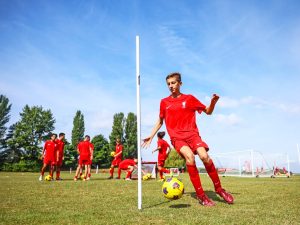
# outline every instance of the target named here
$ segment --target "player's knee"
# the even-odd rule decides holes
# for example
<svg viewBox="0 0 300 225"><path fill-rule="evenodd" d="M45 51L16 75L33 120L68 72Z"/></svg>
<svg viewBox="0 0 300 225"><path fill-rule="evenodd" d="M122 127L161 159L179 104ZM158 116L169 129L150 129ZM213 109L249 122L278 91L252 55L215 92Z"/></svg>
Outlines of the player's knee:
<svg viewBox="0 0 300 225"><path fill-rule="evenodd" d="M203 163L208 163L210 159L209 160L209 156L206 154L204 155L200 155L200 158Z"/></svg>
<svg viewBox="0 0 300 225"><path fill-rule="evenodd" d="M195 157L193 153L189 154L186 154L185 156L186 162L188 165L192 165L195 164Z"/></svg>

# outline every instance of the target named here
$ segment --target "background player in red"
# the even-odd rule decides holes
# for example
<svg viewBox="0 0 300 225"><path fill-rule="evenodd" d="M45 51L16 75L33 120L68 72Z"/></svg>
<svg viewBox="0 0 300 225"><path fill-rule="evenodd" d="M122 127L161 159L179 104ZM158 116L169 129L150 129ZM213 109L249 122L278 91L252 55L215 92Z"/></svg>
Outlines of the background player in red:
<svg viewBox="0 0 300 225"><path fill-rule="evenodd" d="M56 161L57 159L56 166L56 180L63 180L60 178L60 174L62 163L63 163L64 155L64 142L65 134L63 133L59 133L58 139L56 139Z"/></svg>
<svg viewBox="0 0 300 225"><path fill-rule="evenodd" d="M84 180L86 180L87 176L88 166L90 162L91 159L92 161L92 150L90 144L90 136L88 135L86 135L83 141L82 141L78 144L77 151L79 154L79 161L78 165L74 179L74 181L77 181L78 177L78 175L83 166L85 166L85 171Z"/></svg>
<svg viewBox="0 0 300 225"><path fill-rule="evenodd" d="M195 189L197 197L200 203L205 206L213 206L215 204L204 192L202 187L198 170L195 161L195 155L198 155L202 161L214 185L216 193L224 199L227 203L232 204L234 200L231 194L227 192L222 188L221 183L213 162L207 152L209 149L208 145L202 140L196 123L196 111L199 113L204 112L208 115L211 115L219 98L216 94L213 95L209 106L207 107L192 95L188 95L180 93L180 88L182 84L181 79L181 73L171 73L166 77L166 81L171 94L171 95L161 100L159 118L154 127L149 137L144 139L143 147L148 147L156 133L161 127L165 121L167 130L172 143L176 150L185 160L188 173L189 173L190 179Z"/></svg>
<svg viewBox="0 0 300 225"><path fill-rule="evenodd" d="M91 174L91 168L93 159L94 145L90 142L91 155L90 160L88 167L87 178L87 180L90 180Z"/></svg>
<svg viewBox="0 0 300 225"><path fill-rule="evenodd" d="M53 173L54 167L56 163L56 159L55 155L56 151L56 145L55 140L57 136L56 134L51 134L50 139L45 142L42 154L43 164L42 168L41 169L41 174L39 178L39 181L42 181L43 179L44 174L45 170L49 164L50 169L49 170L49 172L50 176L53 177Z"/></svg>
<svg viewBox="0 0 300 225"><path fill-rule="evenodd" d="M136 165L138 161L137 159L126 159L124 160L119 163L118 170L118 175L117 179L120 179L121 175L121 171L124 170L128 171L127 172L125 180L131 180L131 176L132 172L134 169L135 168L137 168L137 165Z"/></svg>
<svg viewBox="0 0 300 225"><path fill-rule="evenodd" d="M111 164L110 171L110 177L107 179L112 179L113 177L114 172L114 168L119 166L119 164L122 160L123 145L121 143L119 138L117 139L116 140L115 153L114 158Z"/></svg>
<svg viewBox="0 0 300 225"><path fill-rule="evenodd" d="M158 132L157 135L158 139L157 144L157 148L151 152L159 151L158 152L158 169L160 176L160 181L163 181L164 179L163 173L170 173L170 170L164 168L165 161L167 158L170 151L170 147L169 144L162 138L165 136L165 132Z"/></svg>

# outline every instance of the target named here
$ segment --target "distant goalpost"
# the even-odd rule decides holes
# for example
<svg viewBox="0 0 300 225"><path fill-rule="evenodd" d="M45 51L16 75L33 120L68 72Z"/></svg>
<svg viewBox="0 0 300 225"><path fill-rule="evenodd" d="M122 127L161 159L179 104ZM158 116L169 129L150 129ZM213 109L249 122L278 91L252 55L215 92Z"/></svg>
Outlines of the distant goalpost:
<svg viewBox="0 0 300 225"><path fill-rule="evenodd" d="M263 154L260 152L252 150L245 150L243 151L238 151L215 154L210 155L213 159L218 172L220 176L256 177L290 177L290 168L288 155L274 153L270 154Z"/></svg>

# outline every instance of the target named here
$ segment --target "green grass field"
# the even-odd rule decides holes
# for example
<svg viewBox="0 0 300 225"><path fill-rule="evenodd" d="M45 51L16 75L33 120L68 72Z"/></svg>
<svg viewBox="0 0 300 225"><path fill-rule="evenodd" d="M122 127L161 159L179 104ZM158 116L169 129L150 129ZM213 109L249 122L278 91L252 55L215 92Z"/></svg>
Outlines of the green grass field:
<svg viewBox="0 0 300 225"><path fill-rule="evenodd" d="M181 199L173 201L166 200L161 193L162 183L154 180L143 181L143 210L139 211L137 207L137 181L107 180L108 174L92 174L92 181L80 181L74 182L72 179L74 174L62 173L64 180L59 182L38 182L39 173L8 173L0 172L0 224L108 224L161 224L166 225L185 224L189 225L198 224L300 224L300 176L289 178L245 178L221 177L222 185L235 196L235 204L229 205L217 197L213 190L213 186L209 178L205 175L201 175L203 186L208 196L218 204L214 207L208 208L201 206L195 198L192 185L187 174L182 174L181 178L185 185L185 194Z"/></svg>

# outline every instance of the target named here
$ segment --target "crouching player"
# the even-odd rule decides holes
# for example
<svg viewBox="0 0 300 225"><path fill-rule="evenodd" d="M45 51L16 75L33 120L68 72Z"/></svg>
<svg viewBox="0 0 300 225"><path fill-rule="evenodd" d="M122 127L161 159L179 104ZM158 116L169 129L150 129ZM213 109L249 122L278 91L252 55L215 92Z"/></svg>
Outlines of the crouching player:
<svg viewBox="0 0 300 225"><path fill-rule="evenodd" d="M165 177L164 179L163 173L170 173L170 170L164 168L165 161L167 158L170 151L170 147L169 144L162 138L165 136L165 132L158 132L157 135L158 139L157 144L157 148L151 152L153 153L156 151L158 151L158 169L160 176L160 181L164 181Z"/></svg>
<svg viewBox="0 0 300 225"><path fill-rule="evenodd" d="M118 168L118 175L117 179L120 179L121 175L121 171L124 170L128 171L127 172L125 180L131 180L131 175L134 169L137 168L137 164L138 160L136 158L134 159L126 159L120 162Z"/></svg>
<svg viewBox="0 0 300 225"><path fill-rule="evenodd" d="M83 141L78 144L77 151L79 154L79 161L78 165L74 179L74 181L77 181L78 177L78 175L83 166L85 166L85 171L84 178L83 180L85 181L87 177L88 170L88 166L93 157L92 152L92 150L90 144L90 136L88 135L86 135Z"/></svg>
<svg viewBox="0 0 300 225"><path fill-rule="evenodd" d="M56 134L51 134L50 140L48 140L45 142L41 158L43 159L43 165L41 169L41 174L39 178L39 181L42 181L43 179L44 174L45 170L47 167L48 166L50 167L49 172L50 176L53 177L53 173L54 167L56 163L56 159L55 155L56 151L56 145L55 141L57 136Z"/></svg>
<svg viewBox="0 0 300 225"><path fill-rule="evenodd" d="M122 160L123 144L122 146L121 142L119 138L117 139L116 140L115 153L114 158L111 164L110 171L109 169L110 175L108 178L108 179L112 179L113 177L114 172L114 168L119 166L119 164Z"/></svg>

